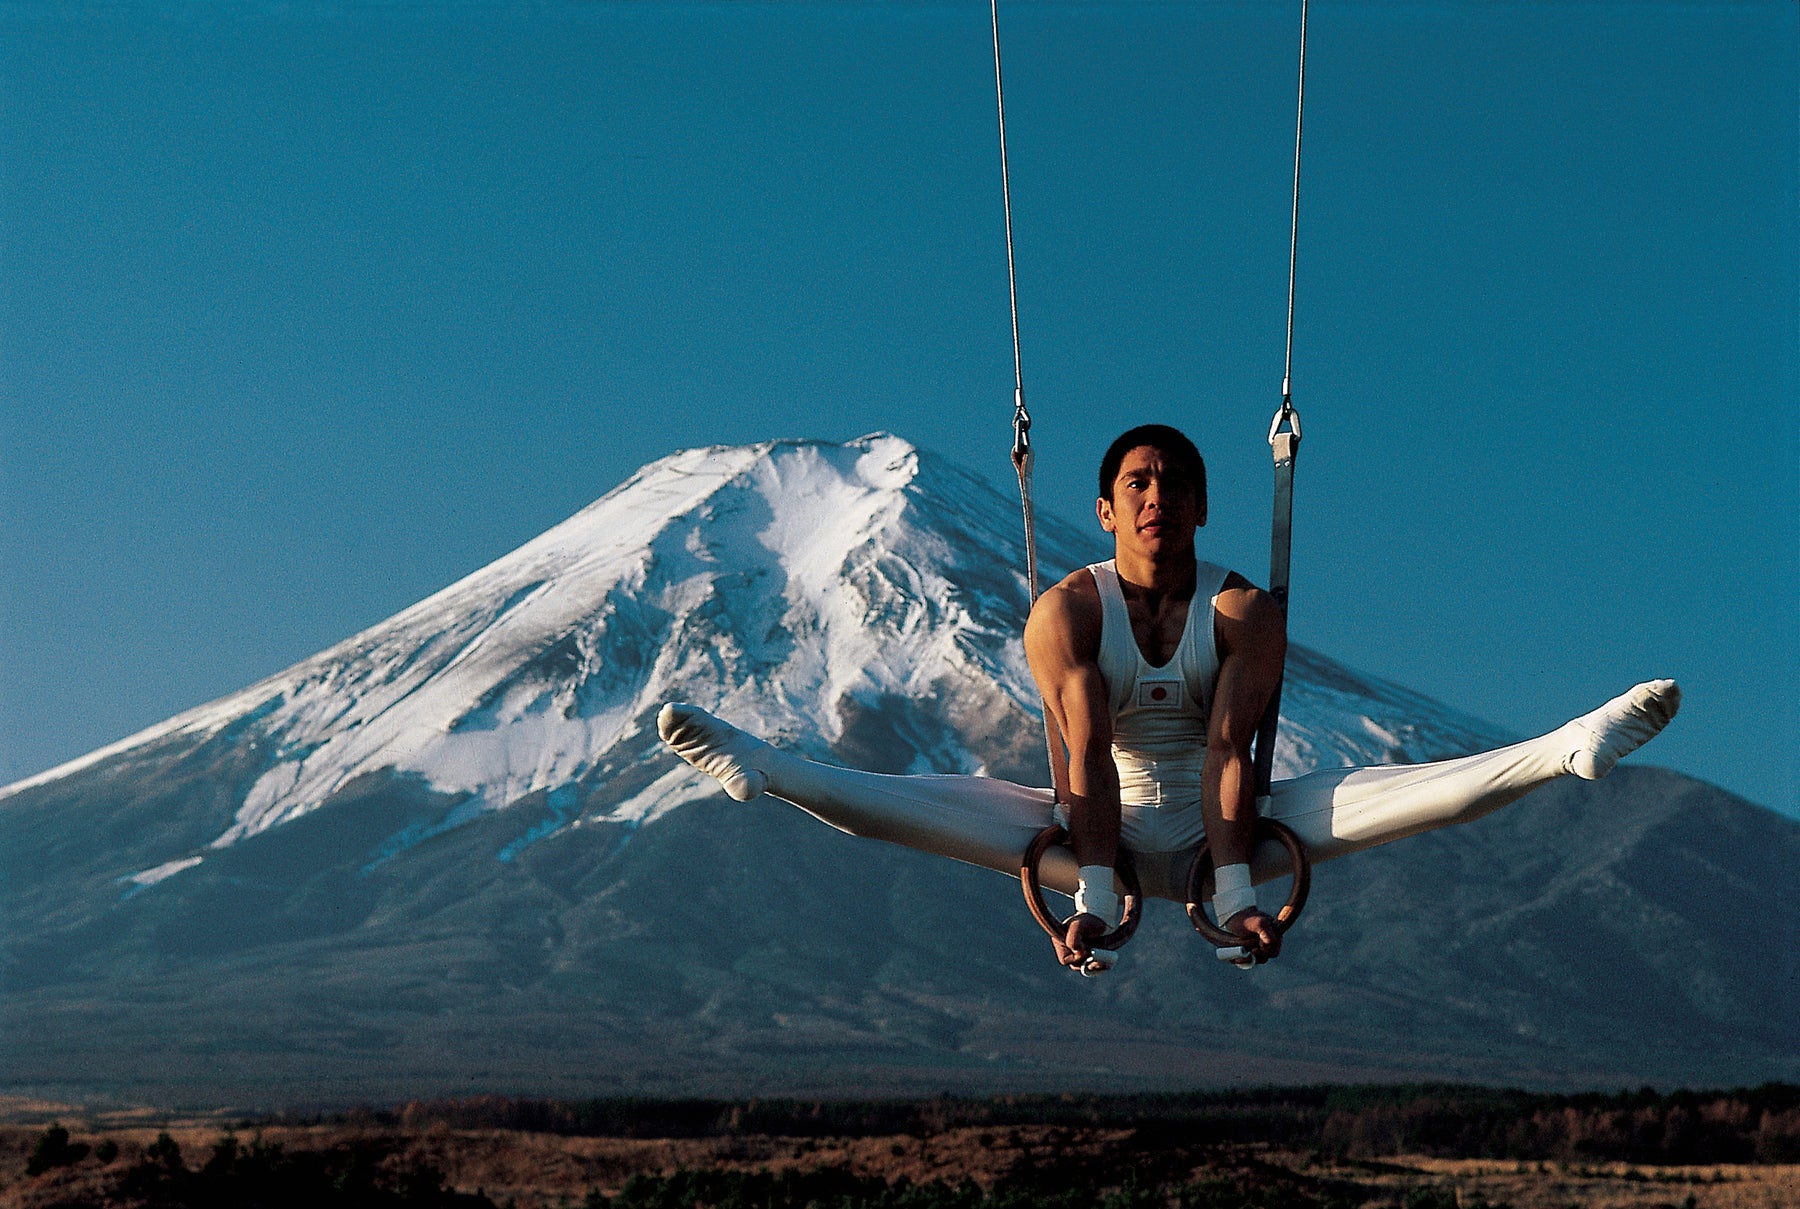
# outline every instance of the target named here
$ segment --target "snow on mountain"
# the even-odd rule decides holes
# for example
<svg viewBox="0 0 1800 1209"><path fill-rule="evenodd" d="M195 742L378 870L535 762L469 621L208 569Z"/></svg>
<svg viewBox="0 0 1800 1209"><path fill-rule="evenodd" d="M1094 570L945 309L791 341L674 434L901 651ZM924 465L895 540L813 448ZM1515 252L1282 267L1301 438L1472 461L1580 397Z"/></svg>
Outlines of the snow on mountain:
<svg viewBox="0 0 1800 1209"><path fill-rule="evenodd" d="M765 736L827 758L859 719L884 710L946 720L909 728L914 754L896 770L981 772L1016 768L981 746L981 735L1011 734L1016 757L1040 708L1018 640L1027 603L1017 505L968 473L891 435L877 434L841 445L797 440L683 451L649 465L594 504L519 549L382 623L259 683L2 791L0 800L154 743L234 733L259 756L259 768L229 826L207 845L214 851L310 814L365 773L407 773L462 801L436 826L395 836L377 858L533 795L550 794L551 818L521 839L524 844L581 821L571 787L617 765L662 761L644 789L605 806L607 821L645 824L714 788L660 750L650 719L665 699L694 700ZM1357 674L1298 646L1291 655L1277 776L1346 764L1419 761L1479 749L1505 737L1426 698ZM1039 531L1043 564L1058 574L1104 551L1045 517ZM128 879L140 890L201 864L207 850L177 852Z"/></svg>

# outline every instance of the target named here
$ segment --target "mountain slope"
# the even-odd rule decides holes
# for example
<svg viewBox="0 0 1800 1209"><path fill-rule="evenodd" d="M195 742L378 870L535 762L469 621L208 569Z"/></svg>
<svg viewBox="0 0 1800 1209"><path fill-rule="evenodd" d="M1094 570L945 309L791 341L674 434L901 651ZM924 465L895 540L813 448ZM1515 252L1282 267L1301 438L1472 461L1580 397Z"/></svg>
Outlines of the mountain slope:
<svg viewBox="0 0 1800 1209"><path fill-rule="evenodd" d="M153 753L227 751L249 781L228 822L199 843L165 847L129 878L140 889L197 866L211 853L306 816L364 775L407 775L460 803L435 825L389 836L376 861L484 813L548 794L560 826L576 822L574 803L626 763L663 758L646 721L666 699L701 700L767 736L884 771L1007 771L1029 778L1042 760L1025 718L1039 709L1017 638L1027 604L1013 510L982 483L890 436L839 446L802 442L684 452L655 463L565 523L414 607L271 678L0 792L0 801L95 768L136 767ZM1474 748L1497 738L1479 724L1302 650L1295 653L1282 770L1428 758ZM608 818L644 822L711 788L677 767L649 793L611 804ZM1079 562L1067 540L1046 534L1045 563L1064 569ZM918 483L923 456L935 483L929 497ZM539 826L521 844L550 834Z"/></svg>
<svg viewBox="0 0 1800 1209"><path fill-rule="evenodd" d="M691 451L656 462L567 522L396 617L260 683L0 793L4 1069L10 1089L173 1102L293 1103L485 1089L561 1093L783 1089L1164 1085L1238 1079L1453 1076L1550 1082L1793 1078L1793 962L1727 946L1695 960L1696 905L1754 895L1775 930L1797 922L1790 876L1800 828L1697 781L1630 767L1598 785L1558 784L1487 820L1327 865L1289 955L1251 978L1218 969L1175 913L1155 913L1115 978L1073 981L1052 965L1006 879L841 835L774 801L734 805L655 742L652 717L664 699L692 699L805 753L884 771L966 771L1044 782L1037 704L1017 639L1026 605L1015 503L897 438L879 435L842 445L796 442ZM1505 739L1479 723L1297 647L1291 658L1277 771L1453 755ZM1043 560L1057 574L1095 552L1046 523ZM1282 1040L1280 1057L1241 1053L1234 1028Z"/></svg>

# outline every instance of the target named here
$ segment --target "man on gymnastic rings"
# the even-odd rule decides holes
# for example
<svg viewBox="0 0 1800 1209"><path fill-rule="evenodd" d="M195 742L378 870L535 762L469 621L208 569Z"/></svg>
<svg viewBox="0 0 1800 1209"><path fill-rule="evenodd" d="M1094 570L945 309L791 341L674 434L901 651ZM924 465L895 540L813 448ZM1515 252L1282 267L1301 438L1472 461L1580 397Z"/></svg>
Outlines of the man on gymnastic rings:
<svg viewBox="0 0 1800 1209"><path fill-rule="evenodd" d="M1281 929L1254 901L1249 861L1256 818L1251 741L1282 675L1286 644L1284 621L1276 601L1239 574L1197 559L1194 540L1208 513L1204 461L1191 441L1172 426L1136 426L1113 441L1101 461L1096 508L1100 525L1115 538L1114 559L1077 570L1039 597L1025 629L1025 648L1033 676L1062 736L1069 792L1063 810L1079 872L1076 913L1056 947L1062 964L1084 968L1093 957L1093 941L1119 921L1120 902L1113 888L1113 867L1122 841L1138 861L1173 862L1208 838L1215 871L1214 913L1220 925L1243 939L1241 950L1220 949L1225 958L1248 963L1272 959L1280 952Z"/></svg>
<svg viewBox="0 0 1800 1209"><path fill-rule="evenodd" d="M1246 967L1278 955L1281 936L1273 918L1256 908L1251 885L1289 872L1286 855L1268 856L1250 843L1256 820L1249 742L1283 667L1286 631L1273 599L1234 573L1197 559L1193 540L1207 513L1203 462L1191 442L1174 428L1152 424L1123 433L1103 458L1096 513L1115 540L1115 558L1075 572L1039 598L1025 629L1027 660L1063 738L1070 801L1059 806L1055 792L982 776L877 774L815 762L776 748L687 703L669 703L658 714L659 734L675 752L742 802L769 792L849 834L877 838L1016 876L1022 856L1054 821L1069 828L1073 850L1052 847L1041 859L1041 883L1077 897L1077 912L1056 944L1058 960L1087 974L1109 967L1115 955L1093 948L1094 937L1119 920L1112 868L1120 844L1130 851L1144 895L1187 903L1190 867L1204 838L1216 866L1214 915L1243 945L1218 949L1219 957ZM1674 680L1648 681L1544 735L1494 750L1426 764L1321 769L1271 785L1265 814L1290 829L1313 864L1432 829L1481 817L1564 775L1596 780L1673 719L1681 697Z"/></svg>

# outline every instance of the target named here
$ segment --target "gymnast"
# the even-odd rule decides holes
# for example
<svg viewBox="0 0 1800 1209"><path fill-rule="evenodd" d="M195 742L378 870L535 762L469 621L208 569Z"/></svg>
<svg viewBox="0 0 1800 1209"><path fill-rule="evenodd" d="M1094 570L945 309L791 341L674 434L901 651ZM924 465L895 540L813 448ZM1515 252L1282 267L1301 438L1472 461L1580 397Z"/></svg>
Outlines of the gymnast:
<svg viewBox="0 0 1800 1209"><path fill-rule="evenodd" d="M1237 573L1198 559L1194 539L1208 512L1204 463L1190 439L1172 427L1146 424L1120 435L1101 460L1096 509L1101 527L1115 538L1114 558L1075 571L1039 597L1025 626L1025 653L1047 709L1058 727L1066 795L979 776L890 776L829 766L783 752L689 704L670 703L658 714L659 733L672 749L742 802L767 792L848 833L877 838L1011 874L1035 835L1054 821L1068 828L1070 847L1051 849L1042 863L1043 884L1075 896L1076 913L1054 945L1061 964L1092 975L1110 967L1117 957L1092 943L1120 919L1113 869L1120 846L1131 852L1145 895L1185 901L1189 869L1204 838L1213 861L1213 915L1242 944L1218 950L1222 959L1246 968L1278 956L1282 939L1274 918L1257 906L1253 886L1288 871L1286 853L1273 843L1256 845L1251 740L1283 672L1285 623L1273 598ZM1675 681L1647 682L1538 738L1470 756L1432 763L1320 770L1272 785L1263 812L1296 832L1313 863L1488 813L1565 774L1596 780L1673 719L1681 697Z"/></svg>

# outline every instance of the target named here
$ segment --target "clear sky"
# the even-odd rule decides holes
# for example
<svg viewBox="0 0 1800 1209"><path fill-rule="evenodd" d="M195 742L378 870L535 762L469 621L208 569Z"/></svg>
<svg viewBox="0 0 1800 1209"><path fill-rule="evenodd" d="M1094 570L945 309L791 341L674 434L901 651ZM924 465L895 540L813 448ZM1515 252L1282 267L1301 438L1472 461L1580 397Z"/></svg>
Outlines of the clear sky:
<svg viewBox="0 0 1800 1209"><path fill-rule="evenodd" d="M988 11L981 0L812 3L0 3L0 782L33 773L285 667L473 571L600 496L643 462L685 446L892 430L1010 487L1011 360ZM1547 728L1645 677L1677 676L1688 693L1681 720L1643 756L1800 815L1800 220L1800 4L1315 0L1312 12L1294 393L1303 415L1292 629L1297 640L1521 733ZM1210 557L1265 575L1269 422L1281 378L1298 2L1002 4L1026 379L1046 508L1077 521L1091 515L1092 465L1114 431L1150 418L1192 430L1214 470Z"/></svg>

